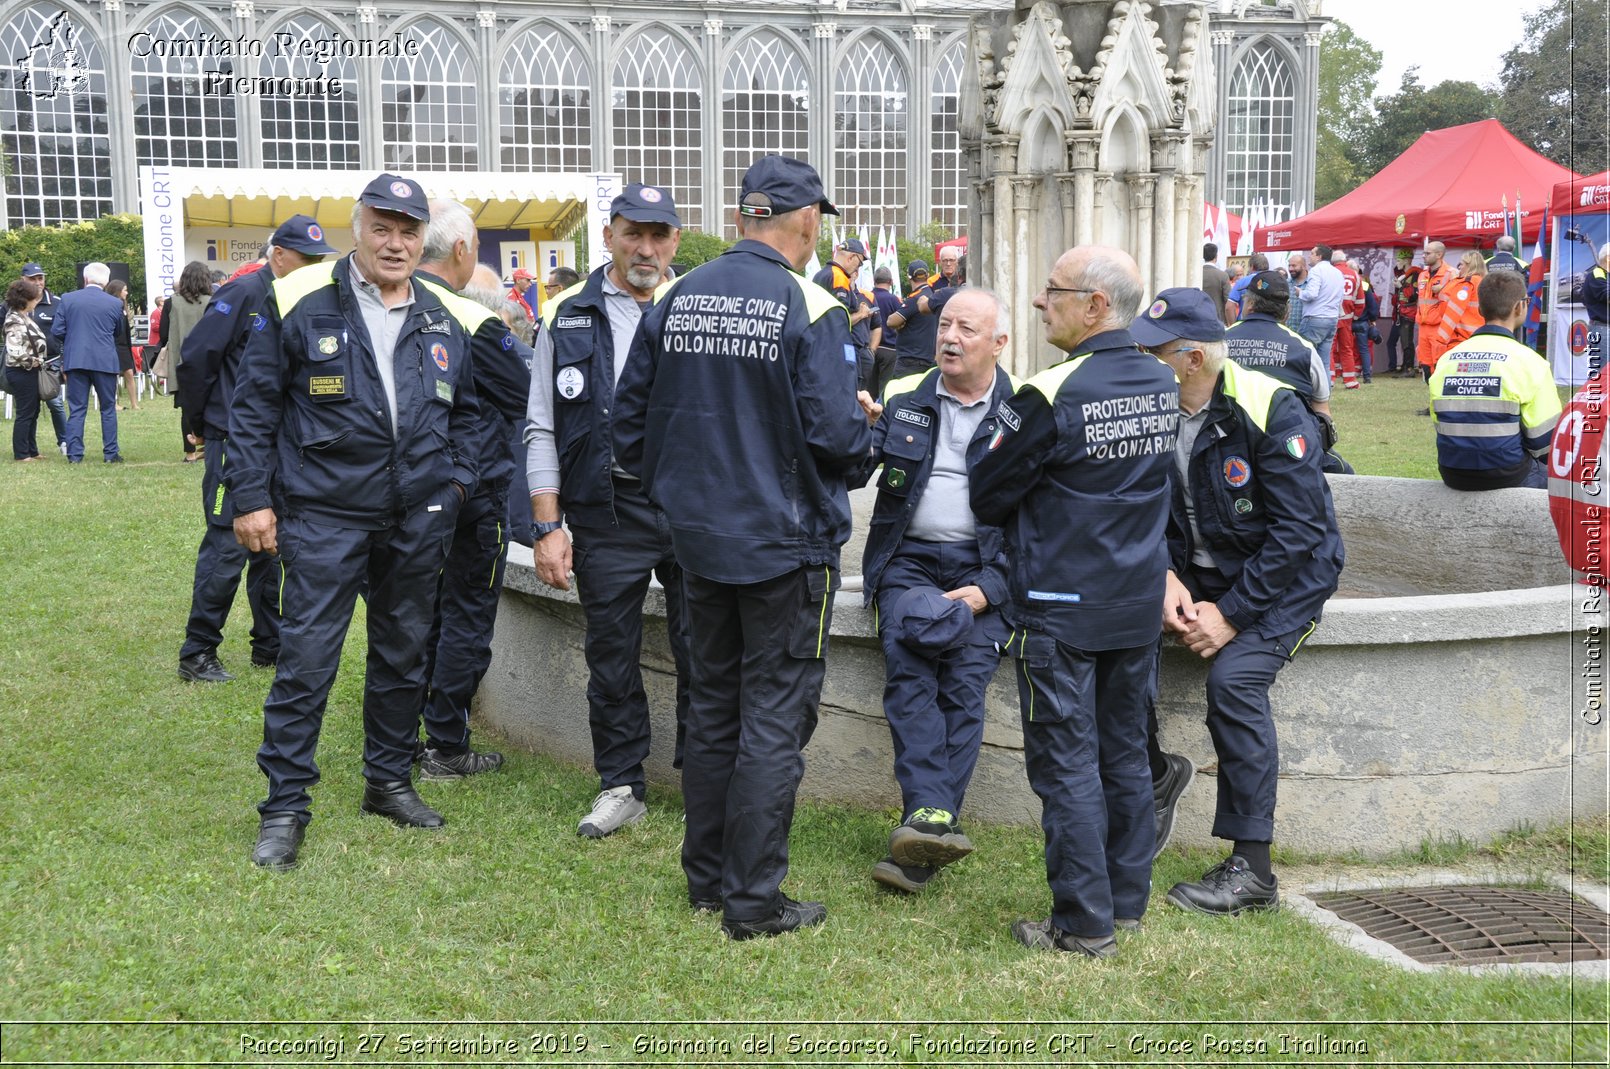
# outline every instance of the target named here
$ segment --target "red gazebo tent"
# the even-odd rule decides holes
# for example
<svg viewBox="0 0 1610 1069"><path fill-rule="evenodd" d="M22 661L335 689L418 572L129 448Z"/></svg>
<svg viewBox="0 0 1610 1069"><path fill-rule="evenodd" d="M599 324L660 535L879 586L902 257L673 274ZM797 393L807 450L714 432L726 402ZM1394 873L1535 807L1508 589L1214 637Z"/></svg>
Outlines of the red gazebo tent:
<svg viewBox="0 0 1610 1069"><path fill-rule="evenodd" d="M1304 250L1320 243L1335 246L1416 246L1433 239L1463 246L1488 246L1503 233L1504 198L1513 212L1519 199L1522 212L1522 241L1531 242L1537 237L1544 207L1558 184L1578 177L1574 172L1541 156L1518 141L1494 118L1423 134L1408 150L1355 190L1331 204L1292 221L1257 231L1257 248L1270 251Z"/></svg>
<svg viewBox="0 0 1610 1069"><path fill-rule="evenodd" d="M1551 216L1556 217L1593 210L1610 211L1610 170L1586 177L1572 177L1554 186L1550 209Z"/></svg>

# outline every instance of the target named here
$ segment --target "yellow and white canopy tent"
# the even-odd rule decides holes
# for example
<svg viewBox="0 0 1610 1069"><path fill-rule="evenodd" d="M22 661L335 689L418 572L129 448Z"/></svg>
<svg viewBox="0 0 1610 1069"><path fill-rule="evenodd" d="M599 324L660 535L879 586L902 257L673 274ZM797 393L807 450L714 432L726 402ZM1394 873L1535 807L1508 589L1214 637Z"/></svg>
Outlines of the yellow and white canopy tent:
<svg viewBox="0 0 1610 1069"><path fill-rule="evenodd" d="M357 196L374 174L350 170L187 168L146 166L139 169L147 293L151 299L171 293L186 263L199 259L227 270L251 257L278 225L297 213L313 217L325 232L325 240L340 249L351 249L350 218ZM530 245L566 239L585 226L587 234L598 235L607 220L608 205L622 186L618 175L603 173L426 172L407 170L406 176L420 182L429 197L455 199L467 205L481 231L519 232ZM502 259L493 248L482 255L489 263ZM538 269L534 262L512 264ZM507 275L510 264L503 264L499 274Z"/></svg>

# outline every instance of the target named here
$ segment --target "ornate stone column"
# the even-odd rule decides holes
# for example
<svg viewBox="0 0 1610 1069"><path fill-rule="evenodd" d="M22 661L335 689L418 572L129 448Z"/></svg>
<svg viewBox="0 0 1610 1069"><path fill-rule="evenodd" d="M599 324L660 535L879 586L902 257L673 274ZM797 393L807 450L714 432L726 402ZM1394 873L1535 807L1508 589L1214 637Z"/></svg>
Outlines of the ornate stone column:
<svg viewBox="0 0 1610 1069"><path fill-rule="evenodd" d="M358 74L359 114L359 168L365 171L376 172L385 170L390 166L385 157L382 88L376 66L376 76L371 76L363 61L358 61L356 68ZM360 3L356 9L355 41L372 42L376 39L378 14L376 6L371 3Z"/></svg>
<svg viewBox="0 0 1610 1069"><path fill-rule="evenodd" d="M1204 155L1199 157L1199 167L1203 168L1207 179L1204 192L1210 198L1222 196L1227 180L1227 165L1226 154L1229 131L1222 119L1229 114L1227 105L1230 82L1234 74L1231 66L1235 32L1225 29L1213 29L1209 34L1215 75L1214 96L1214 114L1221 118L1214 138L1198 140Z"/></svg>
<svg viewBox="0 0 1610 1069"><path fill-rule="evenodd" d="M910 48L912 79L908 89L908 105L906 109L907 137L907 200L904 226L907 233L914 234L918 228L932 220L932 190L933 174L932 157L934 108L932 88L933 76L933 24L917 23L912 26L912 42Z"/></svg>
<svg viewBox="0 0 1610 1069"><path fill-rule="evenodd" d="M476 51L478 58L477 82L479 97L477 131L479 144L477 168L490 171L502 170L500 136L501 99L498 86L499 69L495 61L497 45L497 18L495 10L488 6L476 10Z"/></svg>
<svg viewBox="0 0 1610 1069"><path fill-rule="evenodd" d="M234 94L236 129L238 143L237 154L238 166L245 168L261 168L263 164L261 112L257 97ZM233 0L231 29L237 39L258 40L258 27L253 0ZM234 72L239 76L256 76L259 61L250 57L239 57L232 60Z"/></svg>
<svg viewBox="0 0 1610 1069"><path fill-rule="evenodd" d="M1294 143L1295 147L1292 194L1293 200L1292 211L1294 216L1298 203L1312 211L1314 204L1315 172L1317 141L1317 109L1298 107L1295 116ZM1319 51L1321 35L1318 31L1303 34L1304 78L1308 100L1319 101L1318 83L1320 62Z"/></svg>
<svg viewBox="0 0 1610 1069"><path fill-rule="evenodd" d="M137 103L130 94L120 89L131 85L131 57L126 43L128 22L121 0L103 0L100 23L103 29L102 40L107 43L102 50L105 68L108 139L112 159L131 162L136 166L113 166L112 171L112 203L116 211L138 213L140 209L138 174L138 159L134 126L134 110Z"/></svg>
<svg viewBox="0 0 1610 1069"><path fill-rule="evenodd" d="M704 159L717 162L702 169L703 231L710 233L722 234L724 206L724 132L721 103L722 85L721 53L723 22L719 17L707 17L703 23L703 55L704 77L701 126Z"/></svg>
<svg viewBox="0 0 1610 1069"><path fill-rule="evenodd" d="M1070 172L1062 172L1055 175L1061 204L1061 215L1062 227L1060 244L1063 251L1075 245L1077 185L1076 176Z"/></svg>
<svg viewBox="0 0 1610 1069"><path fill-rule="evenodd" d="M1013 204L1012 237L1009 259L1012 281L1008 289L999 291L1007 302L1012 314L1012 323L1019 326L1015 334L1025 343L1015 347L1009 371L1021 377L1031 376L1039 370L1040 361L1035 357L1039 349L1038 332L1026 328L1035 322L1035 312L1032 303L1039 281L1035 275L1038 265L1032 262L1032 250L1039 244L1035 239L1034 228L1042 177L1037 175L1012 175L1009 179Z"/></svg>
<svg viewBox="0 0 1610 1069"><path fill-rule="evenodd" d="M812 162L819 172L830 200L836 200L836 155L833 117L834 111L836 21L820 21L813 24L813 91L809 111L810 118L808 134Z"/></svg>
<svg viewBox="0 0 1610 1069"><path fill-rule="evenodd" d="M1200 244L1200 232L1203 216L1202 177L1198 174L1176 176L1175 210L1182 237L1174 251L1174 269L1176 285L1193 286L1200 284L1200 279L1194 268Z"/></svg>
<svg viewBox="0 0 1610 1069"><path fill-rule="evenodd" d="M592 162L592 171L602 173L614 172L612 72L610 42L613 19L607 14L593 14L591 18L592 37L590 58L592 74L591 119L592 133L591 143L597 151ZM588 234L589 241L595 243L602 239L596 234Z"/></svg>
<svg viewBox="0 0 1610 1069"><path fill-rule="evenodd" d="M1135 252L1143 288L1147 295L1155 294L1158 288L1156 277L1153 238L1154 197L1157 174L1148 172L1130 174L1126 180L1132 211L1130 218L1131 249Z"/></svg>
<svg viewBox="0 0 1610 1069"><path fill-rule="evenodd" d="M1100 134L1084 134L1069 139L1069 155L1073 169L1074 203L1075 209L1071 245L1092 244L1095 233L1095 177L1100 145Z"/></svg>
<svg viewBox="0 0 1610 1069"><path fill-rule="evenodd" d="M1152 158L1157 177L1155 189L1153 226L1151 231L1153 272L1157 290L1183 285L1177 269L1176 237L1179 212L1175 192L1177 170L1185 140L1185 134L1170 132L1154 137L1152 141Z"/></svg>

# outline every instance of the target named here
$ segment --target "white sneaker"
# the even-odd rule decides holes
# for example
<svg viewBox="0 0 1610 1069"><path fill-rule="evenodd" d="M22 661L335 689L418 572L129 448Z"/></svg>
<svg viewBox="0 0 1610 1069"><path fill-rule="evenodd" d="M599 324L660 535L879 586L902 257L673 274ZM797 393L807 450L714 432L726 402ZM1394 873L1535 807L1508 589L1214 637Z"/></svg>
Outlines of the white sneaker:
<svg viewBox="0 0 1610 1069"><path fill-rule="evenodd" d="M635 797L630 786L623 786L602 791L594 800L592 810L578 825L578 834L595 839L606 837L623 826L640 820L646 814L646 805Z"/></svg>

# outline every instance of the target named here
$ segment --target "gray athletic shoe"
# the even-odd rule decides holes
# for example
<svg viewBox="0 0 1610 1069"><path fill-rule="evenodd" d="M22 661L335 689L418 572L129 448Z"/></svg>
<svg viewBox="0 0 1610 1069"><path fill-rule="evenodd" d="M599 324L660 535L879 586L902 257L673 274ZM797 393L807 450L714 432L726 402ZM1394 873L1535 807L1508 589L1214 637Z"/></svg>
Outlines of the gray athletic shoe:
<svg viewBox="0 0 1610 1069"><path fill-rule="evenodd" d="M646 813L646 804L635 798L631 786L622 786L601 791L594 800L592 810L578 825L578 835L596 839L606 837L625 825L639 821Z"/></svg>

